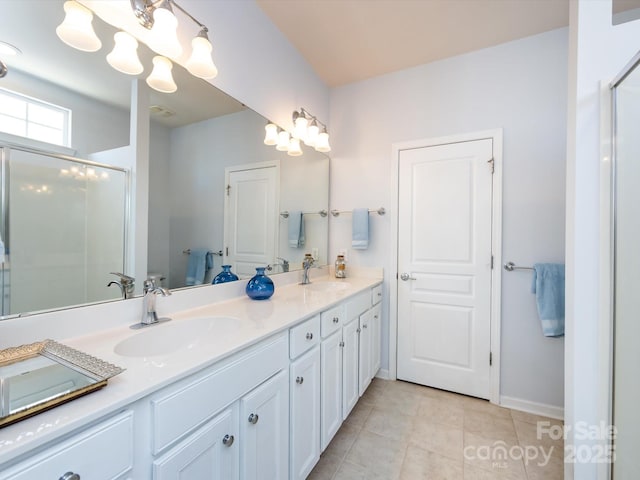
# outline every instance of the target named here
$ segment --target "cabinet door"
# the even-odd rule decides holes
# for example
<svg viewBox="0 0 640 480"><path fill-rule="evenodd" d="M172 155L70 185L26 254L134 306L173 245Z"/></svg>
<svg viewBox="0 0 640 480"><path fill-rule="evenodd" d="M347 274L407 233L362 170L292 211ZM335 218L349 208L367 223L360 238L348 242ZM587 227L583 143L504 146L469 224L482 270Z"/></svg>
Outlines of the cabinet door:
<svg viewBox="0 0 640 480"><path fill-rule="evenodd" d="M288 465L289 447L289 390L288 371L283 370L249 393L240 400L240 478L248 480L281 480L289 477Z"/></svg>
<svg viewBox="0 0 640 480"><path fill-rule="evenodd" d="M290 410L291 434L290 438L291 454L290 479L295 480L305 480L320 458L320 347L316 346L311 351L292 363L290 371Z"/></svg>
<svg viewBox="0 0 640 480"><path fill-rule="evenodd" d="M157 460L153 462L153 480L161 480L191 479L214 480L238 479L238 450L237 427L238 423L237 404L232 408L228 409L215 417L204 426Z"/></svg>
<svg viewBox="0 0 640 480"><path fill-rule="evenodd" d="M321 444L323 452L328 445L342 423L342 349L341 345L342 337L341 329L330 336L321 343Z"/></svg>
<svg viewBox="0 0 640 480"><path fill-rule="evenodd" d="M372 379L378 372L381 365L381 304L379 303L373 307L373 317L371 323L371 342L372 346L371 357L371 365L372 363L371 375Z"/></svg>
<svg viewBox="0 0 640 480"><path fill-rule="evenodd" d="M362 314L359 319L360 325L359 354L359 395L362 396L369 385L371 381L371 350L373 310L369 310Z"/></svg>
<svg viewBox="0 0 640 480"><path fill-rule="evenodd" d="M343 352L342 381L343 393L342 404L343 420L345 420L359 399L359 385L358 381L359 371L359 323L358 318L355 318L343 328Z"/></svg>

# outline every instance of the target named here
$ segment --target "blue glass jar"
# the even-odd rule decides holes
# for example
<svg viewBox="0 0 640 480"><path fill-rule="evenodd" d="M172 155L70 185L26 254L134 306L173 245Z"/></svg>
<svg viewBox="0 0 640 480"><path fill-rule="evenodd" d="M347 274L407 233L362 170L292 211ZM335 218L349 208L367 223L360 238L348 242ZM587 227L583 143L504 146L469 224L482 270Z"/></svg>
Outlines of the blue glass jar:
<svg viewBox="0 0 640 480"><path fill-rule="evenodd" d="M246 287L246 292L249 297L256 300L262 300L270 298L274 292L274 283L265 273L265 267L256 267L256 275L249 280Z"/></svg>
<svg viewBox="0 0 640 480"><path fill-rule="evenodd" d="M215 276L211 284L216 284L229 282L238 280L238 276L231 271L231 265L222 265L222 272Z"/></svg>

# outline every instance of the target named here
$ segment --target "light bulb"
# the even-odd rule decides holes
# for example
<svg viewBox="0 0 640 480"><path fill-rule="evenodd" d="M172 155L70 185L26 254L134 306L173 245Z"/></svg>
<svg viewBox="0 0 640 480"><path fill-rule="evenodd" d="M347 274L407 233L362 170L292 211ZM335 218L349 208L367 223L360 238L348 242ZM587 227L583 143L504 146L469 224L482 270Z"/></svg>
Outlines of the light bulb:
<svg viewBox="0 0 640 480"><path fill-rule="evenodd" d="M304 114L300 114L295 120L294 131L294 136L304 141L307 135L307 129L308 121Z"/></svg>
<svg viewBox="0 0 640 480"><path fill-rule="evenodd" d="M308 146L315 147L317 139L319 132L319 128L315 119L315 117L310 124L307 129L307 134L305 140L304 138L304 143Z"/></svg>
<svg viewBox="0 0 640 480"><path fill-rule="evenodd" d="M289 156L298 156L302 155L302 152L299 139L294 137L293 136L290 140L287 152Z"/></svg>
<svg viewBox="0 0 640 480"><path fill-rule="evenodd" d="M114 35L115 44L113 50L108 54L106 58L109 64L115 69L123 73L131 75L139 75L144 69L139 59L137 53L138 43L136 39L126 32L120 31Z"/></svg>
<svg viewBox="0 0 640 480"><path fill-rule="evenodd" d="M265 127L265 133L264 144L272 146L277 145L279 136L278 133L278 126L272 123L268 123Z"/></svg>
<svg viewBox="0 0 640 480"><path fill-rule="evenodd" d="M152 61L154 66L152 72L146 80L146 83L152 88L163 93L172 93L177 90L177 86L174 81L171 72L173 65L170 60L162 56L155 56Z"/></svg>
<svg viewBox="0 0 640 480"><path fill-rule="evenodd" d="M100 40L95 33L92 26L93 15L91 11L74 0L69 0L64 3L65 17L62 23L56 29L56 33L62 41L72 47L82 51L90 52L94 52L100 49L102 45Z"/></svg>
<svg viewBox="0 0 640 480"><path fill-rule="evenodd" d="M212 46L204 29L192 40L192 53L185 66L190 73L197 77L205 79L211 79L217 76L218 71L211 57Z"/></svg>
<svg viewBox="0 0 640 480"><path fill-rule="evenodd" d="M278 135L278 141L276 147L277 151L288 151L289 149L289 134L287 131L283 130Z"/></svg>
<svg viewBox="0 0 640 480"><path fill-rule="evenodd" d="M319 152L325 153L331 151L331 148L329 144L329 136L325 128L325 130L322 133L318 134L317 141L316 140L315 150Z"/></svg>
<svg viewBox="0 0 640 480"><path fill-rule="evenodd" d="M175 58L179 57L182 52L182 47L177 37L177 31L178 21L168 5L166 6L160 6L155 9L153 13L154 24L151 30L150 47L161 55L166 57Z"/></svg>

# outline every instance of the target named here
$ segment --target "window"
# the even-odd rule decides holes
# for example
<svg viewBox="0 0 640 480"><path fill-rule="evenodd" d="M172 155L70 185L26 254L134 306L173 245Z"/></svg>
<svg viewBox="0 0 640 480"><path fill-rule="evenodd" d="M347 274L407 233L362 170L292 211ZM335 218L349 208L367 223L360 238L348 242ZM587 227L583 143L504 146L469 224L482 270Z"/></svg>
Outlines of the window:
<svg viewBox="0 0 640 480"><path fill-rule="evenodd" d="M70 147L70 132L71 110L4 89L0 89L0 131L15 135L62 146Z"/></svg>

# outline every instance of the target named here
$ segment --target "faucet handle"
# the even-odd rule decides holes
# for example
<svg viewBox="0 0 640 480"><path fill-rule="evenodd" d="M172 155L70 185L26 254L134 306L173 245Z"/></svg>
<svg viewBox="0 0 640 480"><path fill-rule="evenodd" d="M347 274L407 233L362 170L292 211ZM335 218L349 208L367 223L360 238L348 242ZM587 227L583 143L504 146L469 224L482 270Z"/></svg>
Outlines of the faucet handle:
<svg viewBox="0 0 640 480"><path fill-rule="evenodd" d="M132 284L135 282L135 278L118 272L110 272L110 273L119 277L122 284L124 285L128 284Z"/></svg>

